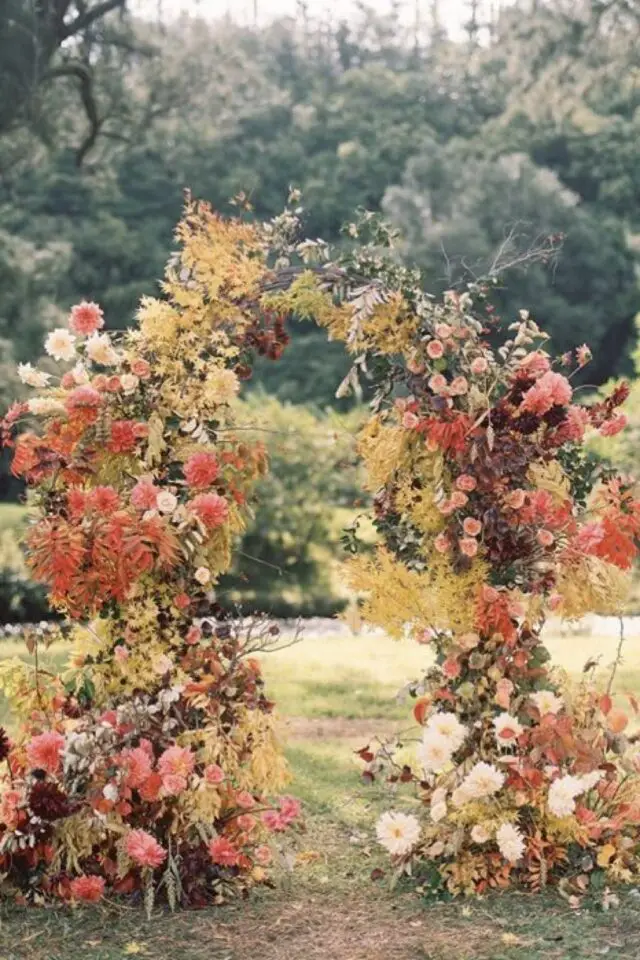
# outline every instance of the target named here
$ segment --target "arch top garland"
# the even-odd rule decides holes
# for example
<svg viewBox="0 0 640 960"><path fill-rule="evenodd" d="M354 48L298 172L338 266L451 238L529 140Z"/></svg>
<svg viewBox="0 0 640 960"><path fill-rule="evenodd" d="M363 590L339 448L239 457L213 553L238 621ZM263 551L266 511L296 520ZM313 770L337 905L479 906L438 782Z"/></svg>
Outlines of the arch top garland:
<svg viewBox="0 0 640 960"><path fill-rule="evenodd" d="M289 211L265 226L221 219L205 205L189 203L177 233L180 248L168 265L163 300L143 300L135 329L123 335L106 335L99 306L83 303L71 311L69 327L49 333L45 350L67 368L59 377L24 364L19 374L39 395L13 407L3 422L5 443L14 446L13 471L28 481L38 516L27 534L28 562L56 605L72 622L77 648L69 676L32 679L19 663L3 664L0 678L23 722L15 743L0 740L0 870L16 891L97 900L105 890L165 892L170 902L203 903L265 878L266 836L293 823L299 810L292 798L267 799L286 779L253 651L270 642L270 626L220 622L211 612L213 584L230 563L234 538L243 528L253 484L265 467L264 452L246 441L234 417L234 400L256 352L277 358L287 344L286 317L312 317L356 357L343 390L365 375L377 392L358 443L372 489L380 544L374 556L357 556L347 564L353 587L364 594L363 615L395 637L408 633L435 650L436 664L425 676L414 713L423 730L417 767L402 778L415 780L425 817L388 812L378 822L378 835L402 871L410 866L431 889L470 893L519 882L534 889L572 877L583 887L595 875L631 882L640 875L640 757L624 734L627 718L586 683L573 691L550 666L540 631L550 609L568 617L622 610L640 527L640 507L632 482L591 462L582 445L588 430L611 436L624 427L625 384L589 407L576 402L569 372L590 358L586 346L555 364L544 349L544 335L524 311L502 342L483 288L435 301L421 290L420 277L383 253L391 237L370 214L347 229L355 244L333 260L322 242L298 241L298 216ZM364 751L368 776L398 777L387 747L378 754ZM17 432L25 417L40 419L41 428Z"/></svg>

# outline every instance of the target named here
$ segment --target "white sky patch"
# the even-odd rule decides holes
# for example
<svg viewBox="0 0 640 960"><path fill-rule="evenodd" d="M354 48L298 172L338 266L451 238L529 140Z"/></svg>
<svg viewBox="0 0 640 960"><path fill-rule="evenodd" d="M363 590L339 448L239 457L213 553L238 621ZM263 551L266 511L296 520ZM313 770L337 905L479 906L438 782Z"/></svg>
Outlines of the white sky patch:
<svg viewBox="0 0 640 960"><path fill-rule="evenodd" d="M292 16L301 19L303 7L311 19L332 20L336 22L357 12L356 0L130 0L134 12L156 18L160 12L162 19L168 20L185 13L202 16L214 20L226 15L243 24L263 24L277 17ZM471 0L439 0L438 10L442 26L453 36L460 36L470 16ZM418 24L421 30L427 30L431 27L433 0L401 0L396 4L403 22L412 26ZM509 4L512 0L479 0L479 18L481 23ZM367 6L381 13L389 12L393 5L392 0L367 0Z"/></svg>

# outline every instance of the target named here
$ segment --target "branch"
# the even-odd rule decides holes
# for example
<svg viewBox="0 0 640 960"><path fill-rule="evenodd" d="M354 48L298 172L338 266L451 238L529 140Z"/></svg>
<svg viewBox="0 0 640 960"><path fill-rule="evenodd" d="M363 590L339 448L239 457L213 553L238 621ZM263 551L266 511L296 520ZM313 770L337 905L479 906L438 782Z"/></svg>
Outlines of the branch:
<svg viewBox="0 0 640 960"><path fill-rule="evenodd" d="M65 26L61 33L61 39L65 40L85 30L89 27L97 20L103 17L112 11L119 8L123 11L128 0L103 0L95 6L78 15L75 19Z"/></svg>
<svg viewBox="0 0 640 960"><path fill-rule="evenodd" d="M86 116L89 122L89 131L76 153L76 166L80 167L86 155L94 146L100 131L103 122L99 118L93 85L93 75L91 69L81 61L71 61L50 69L45 76L44 80L64 76L76 77L80 86L80 95Z"/></svg>

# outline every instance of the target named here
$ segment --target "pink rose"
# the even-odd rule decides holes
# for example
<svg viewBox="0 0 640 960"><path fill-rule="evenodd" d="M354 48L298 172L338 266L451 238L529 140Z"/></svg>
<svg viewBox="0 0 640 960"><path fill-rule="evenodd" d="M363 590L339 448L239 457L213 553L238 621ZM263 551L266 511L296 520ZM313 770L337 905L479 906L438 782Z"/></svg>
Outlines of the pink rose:
<svg viewBox="0 0 640 960"><path fill-rule="evenodd" d="M405 429L415 429L418 425L420 421L418 417L415 413L409 412L405 412L402 419L402 424Z"/></svg>
<svg viewBox="0 0 640 960"><path fill-rule="evenodd" d="M478 536L482 528L481 522L472 517L467 517L463 523L463 529L466 535L470 537L474 537Z"/></svg>
<svg viewBox="0 0 640 960"><path fill-rule="evenodd" d="M471 364L471 372L476 375L482 375L487 371L488 367L488 361L483 357L478 357L473 360Z"/></svg>
<svg viewBox="0 0 640 960"><path fill-rule="evenodd" d="M537 540L542 546L547 547L551 546L554 542L554 537L550 530L542 529L537 532L536 538Z"/></svg>
<svg viewBox="0 0 640 960"><path fill-rule="evenodd" d="M442 357L444 353L444 347L442 343L438 340L433 340L428 343L427 348L427 353L430 358L434 360Z"/></svg>
<svg viewBox="0 0 640 960"><path fill-rule="evenodd" d="M462 396L468 392L468 382L465 377L459 376L454 378L450 386L450 391L453 396Z"/></svg>
<svg viewBox="0 0 640 960"><path fill-rule="evenodd" d="M517 489L508 493L504 498L506 505L514 509L519 509L524 505L526 497L525 491L521 489Z"/></svg>
<svg viewBox="0 0 640 960"><path fill-rule="evenodd" d="M459 540L459 546L462 553L466 556L471 558L477 554L478 548L478 544L476 540L472 538L466 537Z"/></svg>
<svg viewBox="0 0 640 960"><path fill-rule="evenodd" d="M211 764L206 767L204 771L204 778L206 782L212 785L216 785L224 781L225 777L225 773L219 765L215 764Z"/></svg>
<svg viewBox="0 0 640 960"><path fill-rule="evenodd" d="M440 553L445 553L449 550L450 544L449 539L445 533L441 533L434 539L434 548Z"/></svg>
<svg viewBox="0 0 640 960"><path fill-rule="evenodd" d="M445 377L442 374L438 373L431 376L428 382L430 388L435 394L440 394L447 390L448 383Z"/></svg>
<svg viewBox="0 0 640 960"><path fill-rule="evenodd" d="M460 490L468 493L473 491L477 485L475 478L467 474L462 474L455 480L455 486Z"/></svg>

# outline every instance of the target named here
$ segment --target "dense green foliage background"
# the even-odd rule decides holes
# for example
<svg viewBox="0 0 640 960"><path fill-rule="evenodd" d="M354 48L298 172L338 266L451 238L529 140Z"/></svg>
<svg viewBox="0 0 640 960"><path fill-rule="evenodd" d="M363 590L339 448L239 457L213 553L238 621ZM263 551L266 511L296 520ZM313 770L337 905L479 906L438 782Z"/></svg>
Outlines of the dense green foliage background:
<svg viewBox="0 0 640 960"><path fill-rule="evenodd" d="M166 26L132 20L125 1L74 3L69 0L6 0L0 18L0 408L19 392L14 362L37 359L45 330L60 322L70 305L83 297L100 301L113 328L130 324L140 295L154 290L168 253L185 186L231 213L230 199L244 191L259 218L279 213L292 183L303 190L308 234L341 243L340 225L358 206L383 211L401 230L398 254L422 268L426 287L434 292L492 273L498 278L497 304L505 319L526 305L549 332L558 353L586 340L595 352L588 382L597 384L631 370L639 296L637 277L640 194L637 149L640 126L639 5L628 0L516 0L486 28L471 16L465 39L453 43L438 26L438 2L428 4L432 18L422 32L408 31L394 14L379 16L366 9L350 21L287 19L259 30L186 18ZM337 546L336 518L358 491L356 469L344 450L320 456L308 436L326 429L327 406L348 414L349 402L335 400L335 389L349 366L342 349L310 324L299 323L280 363L261 363L251 385L287 405L262 404L262 409L289 432L289 444L271 445L282 503L270 488L244 550L262 562L239 562L233 595L283 609L331 609L339 600L317 557ZM15 500L20 494L0 465L0 499ZM287 570L287 590L273 574L274 568ZM339 468L341 484L328 482Z"/></svg>

